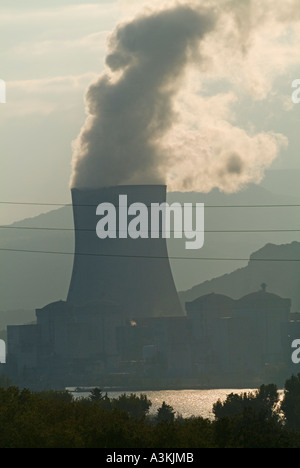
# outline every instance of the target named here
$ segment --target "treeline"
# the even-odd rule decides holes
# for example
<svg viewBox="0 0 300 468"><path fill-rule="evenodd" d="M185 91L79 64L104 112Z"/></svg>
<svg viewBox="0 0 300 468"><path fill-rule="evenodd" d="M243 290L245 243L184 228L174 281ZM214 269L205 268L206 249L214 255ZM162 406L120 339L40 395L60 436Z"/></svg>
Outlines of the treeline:
<svg viewBox="0 0 300 468"><path fill-rule="evenodd" d="M15 387L0 388L0 448L151 448L156 449L191 448L300 448L300 374L286 381L283 398L274 384L262 385L257 391L246 393L228 395L225 401L217 401L213 407L214 420L206 419L201 417L181 418L165 401L155 414L149 414L152 403L145 395L122 395L118 398L111 399L99 389L94 389L87 398L76 399L68 392L47 391L35 392Z"/></svg>

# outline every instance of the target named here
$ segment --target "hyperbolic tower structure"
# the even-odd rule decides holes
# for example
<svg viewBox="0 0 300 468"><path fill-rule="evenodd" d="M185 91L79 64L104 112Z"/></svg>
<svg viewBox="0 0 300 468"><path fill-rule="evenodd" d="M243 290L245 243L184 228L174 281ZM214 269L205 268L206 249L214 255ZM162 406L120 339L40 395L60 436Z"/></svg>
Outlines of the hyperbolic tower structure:
<svg viewBox="0 0 300 468"><path fill-rule="evenodd" d="M123 308L128 317L134 318L143 317L178 316L183 314L171 270L168 255L166 240L161 235L157 238L148 237L132 239L131 236L100 239L96 232L96 226L99 219L96 212L99 204L108 203L119 209L119 195L127 195L128 206L134 203L142 203L148 207L153 203L161 204L166 202L166 185L130 185L126 186L105 187L98 189L72 189L72 195L75 237L75 249L73 269L68 295L67 302L80 305L96 302L109 301L117 304Z"/></svg>

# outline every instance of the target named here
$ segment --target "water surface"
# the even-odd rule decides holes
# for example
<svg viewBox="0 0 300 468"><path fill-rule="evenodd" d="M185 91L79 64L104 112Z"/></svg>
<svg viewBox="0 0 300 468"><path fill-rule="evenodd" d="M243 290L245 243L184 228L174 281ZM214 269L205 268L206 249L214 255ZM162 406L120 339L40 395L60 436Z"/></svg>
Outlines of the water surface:
<svg viewBox="0 0 300 468"><path fill-rule="evenodd" d="M173 407L173 408L177 414L185 418L196 416L213 419L213 415L212 411L213 405L219 399L223 402L230 393L240 394L246 392L255 391L252 389L213 389L211 390L171 390L149 391L122 391L108 391L107 394L109 398L117 398L122 394L127 394L136 393L137 395L144 394L151 400L152 404L150 411L150 414L154 414L163 402ZM78 392L73 394L76 398L89 396L88 392Z"/></svg>

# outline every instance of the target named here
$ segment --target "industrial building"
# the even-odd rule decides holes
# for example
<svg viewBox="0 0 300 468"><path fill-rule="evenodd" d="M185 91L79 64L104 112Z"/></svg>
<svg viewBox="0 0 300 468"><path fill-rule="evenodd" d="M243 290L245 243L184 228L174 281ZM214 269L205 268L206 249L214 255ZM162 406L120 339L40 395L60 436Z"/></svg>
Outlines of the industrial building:
<svg viewBox="0 0 300 468"><path fill-rule="evenodd" d="M120 385L132 382L154 382L162 378L173 380L201 385L211 381L216 385L226 382L251 384L263 376L266 369L284 367L288 376L291 368L291 331L299 326L299 322L290 320L290 300L261 290L236 300L217 294L209 294L186 304L186 315L170 317L138 317L129 320L120 306L106 301L77 306L61 301L36 311L37 323L33 325L8 327L8 343L7 364L10 375L19 384L41 388L62 388L66 386L85 386L100 385L103 381L113 385Z"/></svg>
<svg viewBox="0 0 300 468"><path fill-rule="evenodd" d="M186 304L187 317L193 324L193 335L192 339L193 359L197 372L201 374L229 374L244 375L254 378L260 375L267 366L278 367L284 365L289 365L290 347L288 328L290 321L290 315L291 301L261 289L257 292L251 293L237 300L222 295L212 294L201 297L192 302Z"/></svg>

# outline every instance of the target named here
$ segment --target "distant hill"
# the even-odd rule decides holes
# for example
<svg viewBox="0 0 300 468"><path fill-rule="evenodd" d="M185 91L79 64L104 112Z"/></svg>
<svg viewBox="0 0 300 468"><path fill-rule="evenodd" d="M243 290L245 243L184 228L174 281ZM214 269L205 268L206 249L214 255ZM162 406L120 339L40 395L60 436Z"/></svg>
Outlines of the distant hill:
<svg viewBox="0 0 300 468"><path fill-rule="evenodd" d="M0 229L0 248L26 250L30 252L0 251L0 311L24 309L29 310L42 307L50 302L66 298L73 264L74 236L73 230L72 207L66 206L38 216L20 221L11 225L8 229ZM69 252L69 255L30 253L34 250L48 252Z"/></svg>
<svg viewBox="0 0 300 468"><path fill-rule="evenodd" d="M236 270L229 274L226 274L214 279L202 283L184 292L179 293L182 304L193 300L201 296L212 292L227 295L235 299L237 299L249 293L259 290L262 283L266 283L268 291L276 294L284 298L288 298L292 300L292 312L300 312L300 262L290 261L263 261L268 259L273 260L291 260L300 259L300 242L293 242L285 245L280 245L268 244L256 252L252 254L247 266Z"/></svg>

